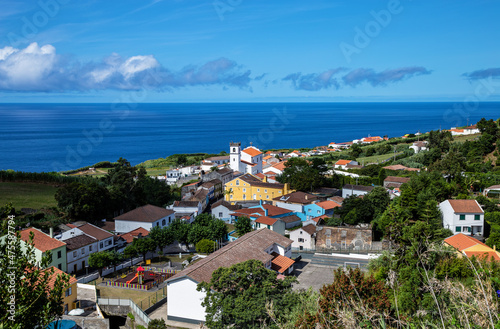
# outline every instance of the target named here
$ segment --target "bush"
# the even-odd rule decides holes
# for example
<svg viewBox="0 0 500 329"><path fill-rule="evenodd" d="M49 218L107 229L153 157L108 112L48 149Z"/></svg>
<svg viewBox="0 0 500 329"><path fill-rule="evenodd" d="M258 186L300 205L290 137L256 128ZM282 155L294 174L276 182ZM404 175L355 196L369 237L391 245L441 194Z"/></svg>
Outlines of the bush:
<svg viewBox="0 0 500 329"><path fill-rule="evenodd" d="M207 239L201 239L196 245L196 249L198 253L207 253L205 254L212 253L214 250L214 246L215 242L211 240Z"/></svg>

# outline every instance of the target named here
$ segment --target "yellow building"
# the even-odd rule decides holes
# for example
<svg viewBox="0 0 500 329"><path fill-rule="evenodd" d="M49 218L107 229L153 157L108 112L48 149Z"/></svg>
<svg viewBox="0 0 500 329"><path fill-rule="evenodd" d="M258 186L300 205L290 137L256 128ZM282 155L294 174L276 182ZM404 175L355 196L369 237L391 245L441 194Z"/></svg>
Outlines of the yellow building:
<svg viewBox="0 0 500 329"><path fill-rule="evenodd" d="M456 249L459 257L465 256L470 257L474 256L478 258L484 258L488 260L493 259L500 262L500 253L494 247L493 249L476 239L470 236L459 233L445 239L444 243Z"/></svg>
<svg viewBox="0 0 500 329"><path fill-rule="evenodd" d="M77 295L77 281L74 276L70 276L69 286L63 293L63 304L64 314L66 314L70 311L79 307L76 305ZM59 275L69 275L62 271L52 266L54 272L49 279L48 285L50 289L53 289L56 280ZM44 270L45 271L51 268Z"/></svg>
<svg viewBox="0 0 500 329"><path fill-rule="evenodd" d="M271 201L276 197L284 195L294 191L289 188L289 183L283 184L271 183L267 182L267 177L264 176L262 180L255 176L250 174L245 174L232 180L225 184L225 200L233 204L238 201L250 201L254 200Z"/></svg>

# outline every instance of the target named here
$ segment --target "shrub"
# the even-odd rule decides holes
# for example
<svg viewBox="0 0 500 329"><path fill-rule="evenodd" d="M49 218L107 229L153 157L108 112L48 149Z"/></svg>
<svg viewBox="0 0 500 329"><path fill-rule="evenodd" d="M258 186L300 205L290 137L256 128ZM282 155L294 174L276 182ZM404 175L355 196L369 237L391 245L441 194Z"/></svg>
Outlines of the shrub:
<svg viewBox="0 0 500 329"><path fill-rule="evenodd" d="M196 245L196 249L198 253L212 253L214 250L214 246L215 242L211 240L207 239L201 239Z"/></svg>

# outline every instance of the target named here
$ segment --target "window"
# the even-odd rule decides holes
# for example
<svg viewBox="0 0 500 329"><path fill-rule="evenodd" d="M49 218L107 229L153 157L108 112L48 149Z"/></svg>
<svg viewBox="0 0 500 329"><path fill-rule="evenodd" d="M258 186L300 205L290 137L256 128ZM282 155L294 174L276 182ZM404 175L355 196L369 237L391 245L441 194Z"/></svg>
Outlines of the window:
<svg viewBox="0 0 500 329"><path fill-rule="evenodd" d="M77 251L74 251L73 253L73 257L77 257Z"/></svg>
<svg viewBox="0 0 500 329"><path fill-rule="evenodd" d="M90 245L89 248L89 252L92 251L92 245Z"/></svg>
<svg viewBox="0 0 500 329"><path fill-rule="evenodd" d="M164 218L162 221L162 226L165 226L166 225L166 221Z"/></svg>
<svg viewBox="0 0 500 329"><path fill-rule="evenodd" d="M465 214L461 214L459 218L461 220L465 220Z"/></svg>
<svg viewBox="0 0 500 329"><path fill-rule="evenodd" d="M476 226L476 231L477 233L481 233L482 227L480 226Z"/></svg>
<svg viewBox="0 0 500 329"><path fill-rule="evenodd" d="M246 188L243 188L243 193L247 192L246 191Z"/></svg>
<svg viewBox="0 0 500 329"><path fill-rule="evenodd" d="M109 239L106 243L106 245L111 245L112 243L111 239L110 241Z"/></svg>
<svg viewBox="0 0 500 329"><path fill-rule="evenodd" d="M303 234L303 231L301 229L300 234Z"/></svg>
<svg viewBox="0 0 500 329"><path fill-rule="evenodd" d="M318 209L317 214L320 214L320 210L319 211Z"/></svg>
<svg viewBox="0 0 500 329"><path fill-rule="evenodd" d="M57 254L58 258L59 260L62 256L62 252L60 251L59 250Z"/></svg>
<svg viewBox="0 0 500 329"><path fill-rule="evenodd" d="M254 200L256 200L256 194L254 194L253 197Z"/></svg>
<svg viewBox="0 0 500 329"><path fill-rule="evenodd" d="M475 215L474 218L474 220L480 220L480 215Z"/></svg>
<svg viewBox="0 0 500 329"><path fill-rule="evenodd" d="M70 287L66 290L65 295L67 297L72 295L72 288Z"/></svg>
<svg viewBox="0 0 500 329"><path fill-rule="evenodd" d="M243 200L246 200L246 195L243 195Z"/></svg>
<svg viewBox="0 0 500 329"><path fill-rule="evenodd" d="M264 193L268 193L266 188L264 191Z"/></svg>
<svg viewBox="0 0 500 329"><path fill-rule="evenodd" d="M456 231L457 232L461 232L461 226L456 226L455 232Z"/></svg>
<svg viewBox="0 0 500 329"><path fill-rule="evenodd" d="M269 195L268 196L267 194L266 199L269 199Z"/></svg>
<svg viewBox="0 0 500 329"><path fill-rule="evenodd" d="M233 197L232 193L230 196L230 199L234 198Z"/></svg>
<svg viewBox="0 0 500 329"><path fill-rule="evenodd" d="M257 189L257 192L260 192L260 189Z"/></svg>
<svg viewBox="0 0 500 329"><path fill-rule="evenodd" d="M104 247L103 242L100 242L100 245L99 245L101 249Z"/></svg>
<svg viewBox="0 0 500 329"><path fill-rule="evenodd" d="M303 246L299 246L299 250L303 250Z"/></svg>
<svg viewBox="0 0 500 329"><path fill-rule="evenodd" d="M298 242L304 242L304 239L302 238L298 238Z"/></svg>
<svg viewBox="0 0 500 329"><path fill-rule="evenodd" d="M85 254L85 250L83 247L81 250L82 255Z"/></svg>
<svg viewBox="0 0 500 329"><path fill-rule="evenodd" d="M271 229L271 226L269 225L266 226L268 227L266 228Z"/></svg>
<svg viewBox="0 0 500 329"><path fill-rule="evenodd" d="M62 264L58 264L58 269L61 270L62 270Z"/></svg>
<svg viewBox="0 0 500 329"><path fill-rule="evenodd" d="M238 186L239 184L239 180L237 180L235 184Z"/></svg>
<svg viewBox="0 0 500 329"><path fill-rule="evenodd" d="M223 213L221 212L219 212L219 218L222 218L223 217Z"/></svg>

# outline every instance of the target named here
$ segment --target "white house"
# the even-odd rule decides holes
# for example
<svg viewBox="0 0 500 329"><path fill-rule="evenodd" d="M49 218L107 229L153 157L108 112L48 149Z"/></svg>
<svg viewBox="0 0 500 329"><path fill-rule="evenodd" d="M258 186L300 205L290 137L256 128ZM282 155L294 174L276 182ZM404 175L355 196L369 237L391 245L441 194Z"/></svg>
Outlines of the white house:
<svg viewBox="0 0 500 329"><path fill-rule="evenodd" d="M231 221L231 218L230 214L235 211L242 208L241 207L240 205L231 205L228 201L222 200L220 200L212 205L211 208L211 214L215 217L223 220L229 222Z"/></svg>
<svg viewBox="0 0 500 329"><path fill-rule="evenodd" d="M226 156L216 156L207 158L202 161L201 165L201 169L205 172L209 172L214 165L216 167L227 164L230 160L230 156L228 155Z"/></svg>
<svg viewBox="0 0 500 329"><path fill-rule="evenodd" d="M266 228L248 233L183 270L167 280L167 320L194 323L200 323L205 321L205 308L201 305L206 295L203 291L196 291L197 284L201 282L210 282L212 274L215 270L221 267L226 267L252 259L261 261L266 268L274 270L280 274L291 274L294 262L291 258L291 240Z"/></svg>
<svg viewBox="0 0 500 329"><path fill-rule="evenodd" d="M253 146L250 146L242 150L241 149L241 143L230 143L230 167L233 171L237 171L242 173L246 173L253 174L262 173L263 167L262 169L263 153L259 149Z"/></svg>
<svg viewBox="0 0 500 329"><path fill-rule="evenodd" d="M172 185L173 185L182 177L182 173L181 170L177 169L166 170L166 178L167 184Z"/></svg>
<svg viewBox="0 0 500 329"><path fill-rule="evenodd" d="M414 150L415 153L418 153L422 151L426 151L427 150L427 146L428 142L426 141L416 141L418 142L414 142L409 148Z"/></svg>
<svg viewBox="0 0 500 329"><path fill-rule="evenodd" d="M478 202L475 200L469 199L471 200L446 200L440 203L439 207L442 213L443 223L443 227L450 230L455 234L462 233L468 235L482 235L484 231L484 212Z"/></svg>
<svg viewBox="0 0 500 329"><path fill-rule="evenodd" d="M265 175L272 173L275 175L281 175L285 169L285 167L286 161L281 161L270 166L265 169L264 174L267 174Z"/></svg>
<svg viewBox="0 0 500 329"><path fill-rule="evenodd" d="M316 226L313 224L309 224L305 226L290 232L290 238L293 242L292 243L292 248L300 250L314 250L315 248Z"/></svg>
<svg viewBox="0 0 500 329"><path fill-rule="evenodd" d="M62 241L66 243L67 261L67 273L73 273L85 270L86 266L88 266L88 259L90 254L98 251L98 240L84 233L82 234L76 235Z"/></svg>
<svg viewBox="0 0 500 329"><path fill-rule="evenodd" d="M169 205L169 209L172 209L175 213L177 217L185 215L189 215L193 218L202 213L203 209L203 204L199 201L175 201L170 207Z"/></svg>
<svg viewBox="0 0 500 329"><path fill-rule="evenodd" d="M146 205L123 214L115 218L115 230L118 234L132 231L137 228L141 227L149 231L155 226L164 227L169 225L175 219L173 210L151 205Z"/></svg>
<svg viewBox="0 0 500 329"><path fill-rule="evenodd" d="M279 218L273 218L266 216L263 216L259 217L254 221L255 229L259 230L260 229L266 228L271 230L281 235L285 234L286 225L284 221L283 221Z"/></svg>
<svg viewBox="0 0 500 329"><path fill-rule="evenodd" d="M352 160L339 160L335 163L334 168L346 170L348 165L356 165L360 164L356 161Z"/></svg>
<svg viewBox="0 0 500 329"><path fill-rule="evenodd" d="M343 186L342 193L342 198L346 199L345 198L351 195L356 195L361 196L359 195L364 195L370 192L374 189L374 186L369 186L357 185L347 184Z"/></svg>

